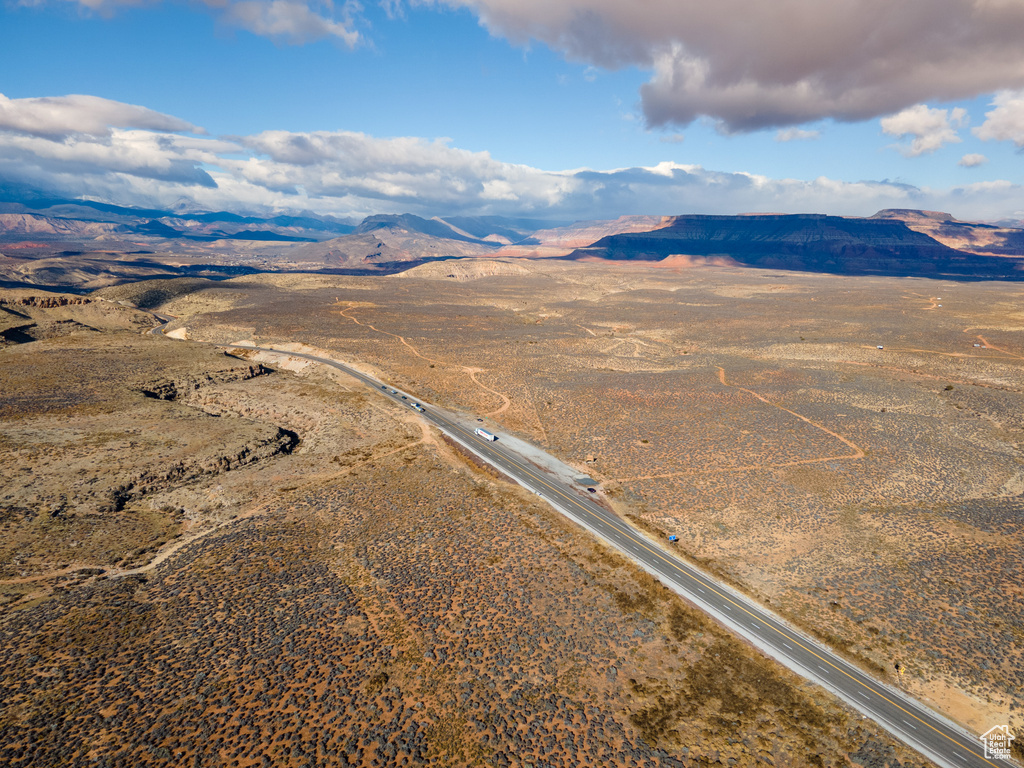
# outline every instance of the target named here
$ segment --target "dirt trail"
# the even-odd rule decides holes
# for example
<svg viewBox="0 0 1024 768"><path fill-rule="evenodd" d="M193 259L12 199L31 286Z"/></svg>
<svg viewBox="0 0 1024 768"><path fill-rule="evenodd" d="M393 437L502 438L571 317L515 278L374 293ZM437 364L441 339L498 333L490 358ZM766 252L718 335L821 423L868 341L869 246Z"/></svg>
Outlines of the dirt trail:
<svg viewBox="0 0 1024 768"><path fill-rule="evenodd" d="M165 561L182 547L236 522L258 515L262 510L259 506L234 518L175 542L159 552L155 558L144 566L129 570L109 573L110 578L124 576L150 571ZM300 484L295 490L300 490L304 487L315 484L319 485L347 475L364 465L433 441L427 430L426 424L416 421L423 433L421 439L380 453L375 453L364 459L342 469L327 477L317 477Z"/></svg>
<svg viewBox="0 0 1024 768"><path fill-rule="evenodd" d="M862 458L865 454L863 450L853 442L821 425L795 412L769 400L749 389L727 383L725 370L719 366L718 368L720 380L723 385L735 388L751 395L763 402L786 412L837 439L852 449L855 452L846 458Z"/></svg>
<svg viewBox="0 0 1024 768"><path fill-rule="evenodd" d="M364 323L347 313L357 308L351 305L349 308L340 311L341 316L352 321L358 325L369 328L377 332L397 339L417 357L431 363L452 367L457 367L467 374L477 387L496 396L501 399L502 405L496 409L483 415L489 417L504 413L511 405L511 401L508 396L483 384L476 378L476 374L485 372L485 369L462 366L442 360L430 358L422 354L402 336L382 330L368 323Z"/></svg>
<svg viewBox="0 0 1024 768"><path fill-rule="evenodd" d="M861 361L845 360L836 360L835 363L855 366L875 368L881 370L886 370L912 376L940 381L946 383L955 383L963 385L997 390L1007 392L1020 393L1021 389L973 380L956 378L949 376L925 373L906 368L869 363Z"/></svg>
<svg viewBox="0 0 1024 768"><path fill-rule="evenodd" d="M535 398L532 394L527 394L534 413L542 439L543 444L548 445L548 436L538 411Z"/></svg>
<svg viewBox="0 0 1024 768"><path fill-rule="evenodd" d="M931 349L908 347L886 347L891 352L907 352L929 354L957 358L967 358L992 359L991 357L983 356L979 358L978 355L967 352L948 352ZM1024 356L1017 355L994 345L987 341L984 336L980 335L975 336L981 343L980 348L994 350L1014 359L1024 359ZM870 345L859 345L863 349L874 349L877 347ZM962 332L966 333L974 328L967 328Z"/></svg>
<svg viewBox="0 0 1024 768"><path fill-rule="evenodd" d="M1022 356L1011 353L1006 350L991 344L984 336L979 334L975 337L980 340L983 348L994 350L1015 359L1024 359Z"/></svg>
<svg viewBox="0 0 1024 768"><path fill-rule="evenodd" d="M745 465L733 467L703 468L690 468L673 472L617 479L617 482L624 483L654 479L660 479L695 474L714 474L771 468L772 469L840 460L860 459L865 456L864 450L848 439L798 413L773 402L749 389L728 383L724 369L718 366L718 375L720 382L724 385L747 393L764 403L787 413L838 440L852 449L852 453L808 459L774 463Z"/></svg>
<svg viewBox="0 0 1024 768"><path fill-rule="evenodd" d="M415 356L432 363L447 365L451 365L443 361L427 357L421 353L402 336L376 328L372 324L360 322L357 318L351 316L345 313L352 311L356 307L349 307L348 309L340 311L341 316L352 321L358 325L369 328L379 333L390 336L397 339L412 352Z"/></svg>
<svg viewBox="0 0 1024 768"><path fill-rule="evenodd" d="M499 397L504 402L498 409L489 412L483 415L489 417L494 416L504 412L510 407L511 401L507 396L482 384L476 377L477 373L485 372L486 369L466 367L461 368L466 372L470 378L478 387Z"/></svg>
<svg viewBox="0 0 1024 768"><path fill-rule="evenodd" d="M630 356L634 358L638 358L642 357L642 348L650 345L646 342L633 339L622 339L600 351L604 354L608 354L625 344L632 345L633 350Z"/></svg>
<svg viewBox="0 0 1024 768"><path fill-rule="evenodd" d="M61 569L31 576L0 580L0 585L11 585L41 582L88 568L102 569L106 578L117 578L150 572L163 563L184 547L240 521L259 515L264 510L259 505L230 519L209 527L185 534L160 548L154 558L144 565L130 569L118 569L92 563L76 563ZM436 445L436 440L430 433L426 423L416 419L415 423L420 429L422 434L420 439L393 449L374 454L340 470L327 477L318 477L297 486L296 491L308 485L325 483L344 476L369 463L426 444Z"/></svg>
<svg viewBox="0 0 1024 768"><path fill-rule="evenodd" d="M94 564L81 562L69 565L61 569L31 576L6 579L0 580L0 585L8 585L27 584L74 573L79 570L89 568L107 568Z"/></svg>
<svg viewBox="0 0 1024 768"><path fill-rule="evenodd" d="M873 368L949 383L955 383L967 386L973 386L1009 392L1020 392L1020 389L971 379L964 379L953 376L927 373L911 368L847 359L832 361L838 364ZM967 353L945 353L932 350L917 349L908 351L927 352L943 356L968 358L972 359L991 360L996 358L974 355ZM1024 356L1018 356L996 347L990 345L981 347L1002 353L1013 359L1024 359ZM988 345L983 336L976 336L981 340L983 345Z"/></svg>
<svg viewBox="0 0 1024 768"><path fill-rule="evenodd" d="M107 578L116 578L148 572L157 567L182 548L231 524L256 515L259 510L253 509L216 525L185 534L161 547L153 559L144 565L130 569L122 569L112 568L108 565L93 563L77 563L64 568L20 578L0 580L0 585L10 585L40 582L71 574L82 569L95 569L102 570Z"/></svg>
<svg viewBox="0 0 1024 768"><path fill-rule="evenodd" d="M926 298L920 294L910 292L911 295L905 295L901 298L912 300L928 301L930 305L923 308L926 311L935 309L939 306L938 301L942 300L938 297L930 297Z"/></svg>
<svg viewBox="0 0 1024 768"><path fill-rule="evenodd" d="M196 541L239 521L256 516L260 510L255 508L245 512L230 520L224 521L216 525L182 537L160 549L155 557L145 565L133 569L110 571L106 574L110 578L117 578L132 575L145 573L153 570L184 547Z"/></svg>

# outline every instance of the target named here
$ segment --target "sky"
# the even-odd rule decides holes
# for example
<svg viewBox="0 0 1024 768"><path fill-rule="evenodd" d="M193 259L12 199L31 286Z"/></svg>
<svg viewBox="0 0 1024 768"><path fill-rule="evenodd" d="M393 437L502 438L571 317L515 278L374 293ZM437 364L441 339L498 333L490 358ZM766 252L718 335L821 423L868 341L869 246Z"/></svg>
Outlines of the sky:
<svg viewBox="0 0 1024 768"><path fill-rule="evenodd" d="M0 186L130 205L267 213L308 211L356 220L375 213L496 215L575 220L646 214L777 212L865 215L890 207L942 210L965 220L1024 220L1024 0L689 0L353 0L0 0Z"/></svg>

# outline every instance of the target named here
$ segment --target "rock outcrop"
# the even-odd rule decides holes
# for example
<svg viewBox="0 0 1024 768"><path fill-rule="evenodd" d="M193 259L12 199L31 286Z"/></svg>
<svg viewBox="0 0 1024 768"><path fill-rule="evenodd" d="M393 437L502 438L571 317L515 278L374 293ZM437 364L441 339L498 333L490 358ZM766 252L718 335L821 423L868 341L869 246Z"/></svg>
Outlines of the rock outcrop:
<svg viewBox="0 0 1024 768"><path fill-rule="evenodd" d="M133 476L128 480L106 491L106 502L99 504L97 512L120 512L130 501L180 483L189 482L205 475L215 475L277 456L292 453L300 441L299 436L295 433L279 427L274 435L243 446L229 454L225 454L202 461L182 460L165 466L158 470L144 471Z"/></svg>
<svg viewBox="0 0 1024 768"><path fill-rule="evenodd" d="M79 297L63 295L52 295L50 296L26 296L18 298L10 298L0 297L0 305L16 306L48 309L76 305L83 305L93 303L94 299L87 297Z"/></svg>
<svg viewBox="0 0 1024 768"><path fill-rule="evenodd" d="M273 370L260 364L249 364L197 376L169 379L163 379L151 382L138 390L145 396L161 400L173 401L186 399L193 393L205 387L242 381L269 374Z"/></svg>

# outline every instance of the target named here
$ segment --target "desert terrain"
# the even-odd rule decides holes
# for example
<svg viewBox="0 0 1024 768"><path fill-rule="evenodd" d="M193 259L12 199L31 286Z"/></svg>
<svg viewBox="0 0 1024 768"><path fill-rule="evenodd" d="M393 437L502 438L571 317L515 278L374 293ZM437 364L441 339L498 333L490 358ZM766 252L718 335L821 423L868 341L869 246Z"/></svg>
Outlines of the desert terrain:
<svg viewBox="0 0 1024 768"><path fill-rule="evenodd" d="M0 577L0 759L6 765L131 766L526 765L922 765L921 759L817 689L761 658L623 559L587 538L536 499L476 466L405 410L390 405L349 380L287 356L239 357L216 347L181 343L145 334L154 319L124 304L127 295L180 313L184 334L263 334L224 316L288 298L313 338L322 324L365 333L340 295L416 290L416 282L371 279L276 277L272 283L182 280L127 286L87 297L7 291L2 298L5 346L0 350L3 556ZM505 396L483 371L454 374L448 362L423 377L453 403L478 390L513 423L524 414L519 394ZM329 348L383 374L383 358L358 355L356 344Z"/></svg>
<svg viewBox="0 0 1024 768"><path fill-rule="evenodd" d="M41 286L78 294L140 280L199 277L213 279L260 273L360 275L398 274L422 264L501 259L503 263L537 259L642 260L676 264L714 264L852 275L883 275L1020 281L1024 272L1024 231L1020 227L961 221L946 212L886 208L869 217L837 217L818 214L705 216L697 215L667 216L633 215L614 219L567 222L495 216L422 217L410 214L375 214L357 223L319 215L242 216L227 212L142 209L83 200L27 198L20 202L0 200L0 288L30 288Z"/></svg>
<svg viewBox="0 0 1024 768"><path fill-rule="evenodd" d="M1020 724L1024 684L1021 674L1021 453L1021 288L1005 283L964 283L892 278L842 278L712 267L673 270L623 265L499 262L490 270L480 262L426 265L395 276L336 283L244 277L163 304L190 337L223 341L303 342L366 365L426 400L475 414L536 443L601 481L608 497L654 536L677 534L684 552L853 657L976 729L995 719Z"/></svg>

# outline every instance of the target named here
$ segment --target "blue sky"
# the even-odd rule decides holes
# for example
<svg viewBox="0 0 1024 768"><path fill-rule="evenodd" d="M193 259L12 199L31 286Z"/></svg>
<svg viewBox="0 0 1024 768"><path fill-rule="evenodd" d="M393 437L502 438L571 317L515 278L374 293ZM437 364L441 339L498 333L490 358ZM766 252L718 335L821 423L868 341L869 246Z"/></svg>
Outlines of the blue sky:
<svg viewBox="0 0 1024 768"><path fill-rule="evenodd" d="M357 218L375 212L468 213L593 218L639 213L806 211L865 216L882 207L940 208L966 219L1024 218L1024 5L1006 0L904 0L899 17L880 19L875 0L724 1L712 7L694 0L655 0L640 7L611 0L475 0L349 5L282 0L128 3L117 0L44 0L0 5L0 95L0 182L127 204L183 204L243 211L308 210Z"/></svg>

